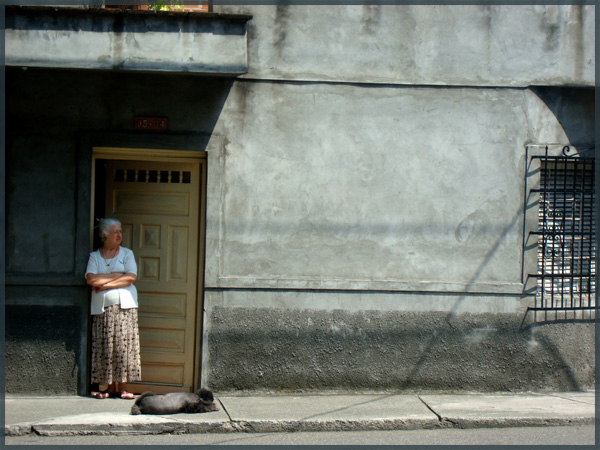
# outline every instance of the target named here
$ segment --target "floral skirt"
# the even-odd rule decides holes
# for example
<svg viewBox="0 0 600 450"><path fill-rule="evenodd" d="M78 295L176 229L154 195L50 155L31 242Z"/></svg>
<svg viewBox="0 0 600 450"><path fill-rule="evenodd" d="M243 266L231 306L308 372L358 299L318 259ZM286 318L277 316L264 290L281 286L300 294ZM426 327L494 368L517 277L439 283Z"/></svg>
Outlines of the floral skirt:
<svg viewBox="0 0 600 450"><path fill-rule="evenodd" d="M138 308L123 309L118 305L113 305L106 308L103 314L92 315L92 336L91 383L107 384L137 381L141 380L140 350L138 324Z"/></svg>

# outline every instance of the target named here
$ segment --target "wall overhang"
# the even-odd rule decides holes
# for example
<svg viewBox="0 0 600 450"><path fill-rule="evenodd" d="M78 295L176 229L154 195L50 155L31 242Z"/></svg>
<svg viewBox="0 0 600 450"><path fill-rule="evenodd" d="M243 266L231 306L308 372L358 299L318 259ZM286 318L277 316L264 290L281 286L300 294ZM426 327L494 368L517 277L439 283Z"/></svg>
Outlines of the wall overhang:
<svg viewBox="0 0 600 450"><path fill-rule="evenodd" d="M246 24L253 16L208 13L159 12L132 10L113 10L88 8L39 7L5 6L5 65L10 66L37 67L69 69L84 69L186 73L202 75L236 76L248 72Z"/></svg>

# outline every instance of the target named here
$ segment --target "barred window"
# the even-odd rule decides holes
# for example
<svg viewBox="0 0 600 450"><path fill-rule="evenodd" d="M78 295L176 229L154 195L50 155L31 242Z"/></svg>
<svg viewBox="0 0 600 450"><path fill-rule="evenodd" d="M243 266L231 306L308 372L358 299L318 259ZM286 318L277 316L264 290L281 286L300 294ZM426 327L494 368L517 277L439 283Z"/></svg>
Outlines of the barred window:
<svg viewBox="0 0 600 450"><path fill-rule="evenodd" d="M595 305L596 242L595 235L595 168L594 160L568 156L568 151L563 151L563 156L548 156L547 152L541 159L540 170L538 235L538 275L536 305L536 310L578 310L593 309Z"/></svg>

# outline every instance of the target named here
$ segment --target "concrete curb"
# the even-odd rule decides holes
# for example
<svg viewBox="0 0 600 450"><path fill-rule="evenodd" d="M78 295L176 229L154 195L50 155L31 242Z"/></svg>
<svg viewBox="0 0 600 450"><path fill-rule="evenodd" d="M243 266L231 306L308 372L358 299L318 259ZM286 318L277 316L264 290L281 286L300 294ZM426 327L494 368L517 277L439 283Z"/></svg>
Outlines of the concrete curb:
<svg viewBox="0 0 600 450"><path fill-rule="evenodd" d="M589 425L595 423L595 395L591 392L576 393L524 394L511 395L501 394L421 394L417 395L378 394L284 396L231 396L218 398L220 409L214 412L197 414L153 415L131 415L131 402L98 402L94 399L81 397L50 398L30 397L6 398L5 410L9 424L4 427L5 436L22 436L30 434L45 436L192 434L207 433L270 433L277 432L406 430L449 428L460 429Z"/></svg>
<svg viewBox="0 0 600 450"><path fill-rule="evenodd" d="M239 421L232 423L236 431L261 433L272 432L297 432L320 431L364 431L387 430L401 430L432 429L437 428L441 425L438 420L408 419L358 419L354 420L334 419L329 420L317 420L295 421L291 420L275 421L264 420L250 421Z"/></svg>
<svg viewBox="0 0 600 450"><path fill-rule="evenodd" d="M142 416L143 420L125 420L122 414L114 414L111 419L91 424L89 420L76 420L78 416L63 418L59 421L52 421L37 423L24 423L5 426L5 436L22 436L30 434L37 434L43 436L112 435L198 434L203 433L259 433L282 432L404 430L447 428L469 429L482 428L532 427L586 425L595 424L594 417L550 418L491 418L469 419L462 418L422 419L368 419L346 420L337 419L296 421L292 420L260 420L217 422L195 422L171 419L160 416ZM69 418L70 424L64 420Z"/></svg>
<svg viewBox="0 0 600 450"><path fill-rule="evenodd" d="M103 415L93 414L61 417L52 420L35 423L26 423L9 425L5 425L5 436L21 436L29 434L36 434L42 436L106 435L139 435L162 434L185 434L217 432L229 432L236 431L235 427L229 422L192 422L158 416L133 416L120 413L112 413Z"/></svg>
<svg viewBox="0 0 600 450"><path fill-rule="evenodd" d="M5 425L5 429L4 432L5 436L21 436L33 433L33 423L23 423L21 424L17 424Z"/></svg>
<svg viewBox="0 0 600 450"><path fill-rule="evenodd" d="M558 426L590 425L595 423L594 417L574 417L572 418L486 418L474 419L452 418L444 418L443 421L449 423L451 428L467 429L482 428L498 428L521 427L535 427Z"/></svg>

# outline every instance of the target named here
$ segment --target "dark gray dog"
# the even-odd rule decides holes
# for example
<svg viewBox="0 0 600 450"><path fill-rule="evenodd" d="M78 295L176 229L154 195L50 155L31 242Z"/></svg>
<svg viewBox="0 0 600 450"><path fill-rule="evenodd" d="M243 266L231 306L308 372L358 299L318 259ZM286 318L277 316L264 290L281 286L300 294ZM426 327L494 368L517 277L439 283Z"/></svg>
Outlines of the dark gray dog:
<svg viewBox="0 0 600 450"><path fill-rule="evenodd" d="M136 400L131 410L131 414L135 415L140 414L158 414L197 413L213 411L218 411L213 394L210 390L202 388L193 393L179 392L174 392L161 395L157 395L152 392L147 391L141 394Z"/></svg>

